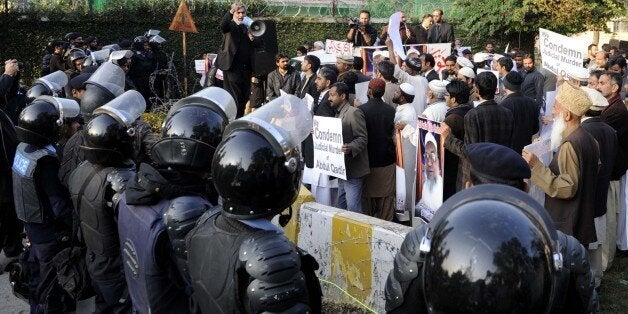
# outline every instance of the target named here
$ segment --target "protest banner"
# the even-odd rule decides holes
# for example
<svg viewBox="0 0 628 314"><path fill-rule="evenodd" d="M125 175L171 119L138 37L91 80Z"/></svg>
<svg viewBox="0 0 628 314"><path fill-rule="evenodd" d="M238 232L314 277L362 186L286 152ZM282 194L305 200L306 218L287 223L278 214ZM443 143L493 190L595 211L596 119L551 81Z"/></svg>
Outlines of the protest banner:
<svg viewBox="0 0 628 314"><path fill-rule="evenodd" d="M585 43L580 40L575 39L541 28L539 30L540 50L543 67L556 75L560 74L564 76L567 73L577 73L577 68L583 68L583 61L587 55L587 47Z"/></svg>
<svg viewBox="0 0 628 314"><path fill-rule="evenodd" d="M418 126L419 138L418 138L416 183L416 202L413 213L412 225L415 226L429 222L443 202L443 192L444 184L443 180L444 158L444 147L440 135L440 123L422 118L418 118Z"/></svg>
<svg viewBox="0 0 628 314"><path fill-rule="evenodd" d="M326 40L325 49L325 53L339 55L352 55L353 53L353 43L348 42L344 41L340 41L328 39Z"/></svg>
<svg viewBox="0 0 628 314"><path fill-rule="evenodd" d="M343 140L341 119L328 117L314 116L312 137L313 139L314 161L314 169L324 174L346 180L345 154L342 152Z"/></svg>
<svg viewBox="0 0 628 314"><path fill-rule="evenodd" d="M440 73L440 72L445 66L445 60L451 53L451 45L447 43L440 43L438 44L421 44L403 45L404 50L406 51L413 48L423 53L428 53L432 54L435 60L435 65L434 70ZM356 51L355 55L361 56L364 62L364 66L362 70L363 73L368 76L372 76L374 71L373 64L373 56L376 51L386 51L388 50L386 46L373 46L371 47L363 47L355 48Z"/></svg>
<svg viewBox="0 0 628 314"><path fill-rule="evenodd" d="M551 160L551 142L549 137L539 140L524 147L523 150L528 151L535 154L544 165L548 166ZM530 180L528 180L529 188L528 194L534 198L538 202L544 207L545 193Z"/></svg>
<svg viewBox="0 0 628 314"><path fill-rule="evenodd" d="M392 42L393 48L395 52L400 58L405 59L406 55L404 50L400 33L400 28L401 18L402 12L397 12L392 14L389 20L388 29L388 35Z"/></svg>

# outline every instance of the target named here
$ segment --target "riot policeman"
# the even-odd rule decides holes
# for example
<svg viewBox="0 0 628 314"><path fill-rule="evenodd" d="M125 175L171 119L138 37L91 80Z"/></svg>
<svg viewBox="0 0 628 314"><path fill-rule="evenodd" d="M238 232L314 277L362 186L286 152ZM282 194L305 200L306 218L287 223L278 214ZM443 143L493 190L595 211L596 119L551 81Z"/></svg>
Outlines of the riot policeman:
<svg viewBox="0 0 628 314"><path fill-rule="evenodd" d="M150 75L154 76L154 80L152 83L152 88L157 97L162 98L165 96L166 88L166 80L168 75L169 61L167 54L163 50L163 45L165 44L166 40L159 35L154 35L150 37L149 42L151 59L153 60L154 64L154 72ZM170 98L173 98L172 91L168 91L171 93Z"/></svg>
<svg viewBox="0 0 628 314"><path fill-rule="evenodd" d="M53 257L70 243L72 223L72 207L68 191L61 184L57 176L59 164L55 146L64 118L77 116L79 112L79 104L72 100L41 95L21 112L16 130L19 142L12 167L14 199L17 217L24 222L26 233L31 245L29 258L31 278L29 284L31 299L31 312L59 313L63 311L63 291L56 282L56 274L52 264Z"/></svg>
<svg viewBox="0 0 628 314"><path fill-rule="evenodd" d="M99 67L85 83L85 89L81 101L81 114L87 123L92 117L94 110L109 102L124 92L125 78L123 70L112 63L106 62ZM59 175L64 185L68 186L69 175L85 158L83 150L79 149L84 142L85 130L80 130L70 137L65 146L60 169ZM136 120L134 127L135 131L134 135L138 140L133 141L133 159L149 159L146 155L146 147L150 147L154 141L154 137L150 130L149 126L140 120Z"/></svg>
<svg viewBox="0 0 628 314"><path fill-rule="evenodd" d="M86 262L96 296L95 303L97 313L124 313L132 311L124 276L121 270L123 268L118 237L116 208L117 202L129 179L135 175L133 160L131 160L134 137L133 123L145 109L144 98L137 91L128 91L94 111L94 116L87 125L84 132L84 143L81 147L84 152L86 160L79 165L70 175L69 188L73 203L80 221L82 235L86 245Z"/></svg>
<svg viewBox="0 0 628 314"><path fill-rule="evenodd" d="M148 107L147 109L150 110L150 104L149 99L151 95L149 80L151 74L154 70L154 64L150 54L149 53L149 40L144 36L138 36L134 39L132 61L128 73L130 78L137 89L144 97L147 103Z"/></svg>
<svg viewBox="0 0 628 314"><path fill-rule="evenodd" d="M235 118L236 112L235 100L225 91L215 87L210 87L179 101L172 107L163 124L162 139L151 147L151 156L155 165L141 164L135 180L130 182L119 204L119 214L118 227L126 280L134 310L140 313L182 313L187 312L191 288L187 273L186 250L184 238L201 214L209 210L216 204L217 198L211 190L210 171L211 158L222 138L222 133L229 122Z"/></svg>
<svg viewBox="0 0 628 314"><path fill-rule="evenodd" d="M446 313L450 312L473 313L597 313L597 296L594 290L594 284L584 247L574 238L557 231L545 209L526 193L510 186L493 184L482 184L457 193L445 202L429 223L414 229L407 235L395 259L394 269L390 272L386 286L386 310L391 313Z"/></svg>
<svg viewBox="0 0 628 314"><path fill-rule="evenodd" d="M314 258L292 244L282 233L282 229L272 224L271 219L291 205L296 198L300 187L302 162L299 147L312 128L312 119L306 105L296 96L287 95L277 98L256 111L231 123L226 129L223 141L217 149L212 162L213 182L223 202L219 211L205 213L186 239L188 251L188 264L192 281L194 302L203 313L246 312L300 313L319 312L321 299L320 287L314 271L318 266ZM290 216L282 216L279 221L286 224ZM267 271L281 268L281 271Z"/></svg>
<svg viewBox="0 0 628 314"><path fill-rule="evenodd" d="M40 78L35 81L32 86L27 92L27 98L29 102L40 96L45 96L64 97L63 88L67 85L68 81L68 77L63 71L59 70L59 71L54 72Z"/></svg>

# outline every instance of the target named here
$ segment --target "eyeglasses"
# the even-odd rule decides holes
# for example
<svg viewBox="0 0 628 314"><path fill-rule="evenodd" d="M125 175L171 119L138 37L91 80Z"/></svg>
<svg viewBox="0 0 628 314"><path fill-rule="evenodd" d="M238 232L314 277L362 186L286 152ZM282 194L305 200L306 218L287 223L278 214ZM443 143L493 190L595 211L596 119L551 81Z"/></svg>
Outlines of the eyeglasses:
<svg viewBox="0 0 628 314"><path fill-rule="evenodd" d="M438 155L436 153L432 152L433 153L424 153L423 156L424 160L428 160L428 159L434 162L435 161L437 160Z"/></svg>

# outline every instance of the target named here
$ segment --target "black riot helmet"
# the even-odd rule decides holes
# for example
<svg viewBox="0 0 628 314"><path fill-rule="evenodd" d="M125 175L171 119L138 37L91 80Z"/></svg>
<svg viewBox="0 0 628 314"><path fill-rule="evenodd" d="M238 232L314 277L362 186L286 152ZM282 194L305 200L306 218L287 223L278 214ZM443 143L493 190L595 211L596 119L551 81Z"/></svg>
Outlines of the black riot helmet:
<svg viewBox="0 0 628 314"><path fill-rule="evenodd" d="M130 90L101 107L94 110L94 117L90 120L85 128L85 142L81 147L85 153L86 159L95 164L118 164L131 157L135 132L134 123L145 109L146 104L142 95L138 92L134 90Z"/></svg>
<svg viewBox="0 0 628 314"><path fill-rule="evenodd" d="M76 117L79 112L79 106L76 101L69 99L46 96L41 96L36 99L29 105L23 109L19 116L16 132L19 141L41 147L54 143L58 140L60 128L63 124L64 119Z"/></svg>
<svg viewBox="0 0 628 314"><path fill-rule="evenodd" d="M34 82L32 87L27 91L27 98L29 102L40 96L62 96L63 88L67 85L68 81L68 77L64 72L59 70L42 77L38 79Z"/></svg>
<svg viewBox="0 0 628 314"><path fill-rule="evenodd" d="M213 181L218 193L223 199L223 210L226 216L238 219L253 219L275 215L289 207L297 197L300 186L302 160L300 153L300 144L312 130L312 119L305 103L294 95L284 95L270 102L254 112L231 123L225 132L224 138L214 155L212 166Z"/></svg>
<svg viewBox="0 0 628 314"><path fill-rule="evenodd" d="M108 102L119 96L124 92L125 80L125 75L123 70L119 67L109 62L105 62L99 67L85 83L85 91L81 100L81 113L85 119L89 119L96 108L98 108Z"/></svg>
<svg viewBox="0 0 628 314"><path fill-rule="evenodd" d="M211 169L211 160L216 148L222 139L224 131L229 122L235 118L237 109L234 99L230 94L223 89L216 87L208 87L196 93L177 102L168 113L162 128L162 139L153 145L151 149L151 157L158 166L164 166L173 167L185 170L196 170L207 174Z"/></svg>
<svg viewBox="0 0 628 314"><path fill-rule="evenodd" d="M484 184L461 192L448 199L436 213L428 227L419 249L425 257L423 272L423 285L425 300L429 312L434 313L460 312L465 313L546 313L551 309L558 273L562 267L562 256L559 252L557 233L549 216L542 206L527 194L510 186L491 184Z"/></svg>

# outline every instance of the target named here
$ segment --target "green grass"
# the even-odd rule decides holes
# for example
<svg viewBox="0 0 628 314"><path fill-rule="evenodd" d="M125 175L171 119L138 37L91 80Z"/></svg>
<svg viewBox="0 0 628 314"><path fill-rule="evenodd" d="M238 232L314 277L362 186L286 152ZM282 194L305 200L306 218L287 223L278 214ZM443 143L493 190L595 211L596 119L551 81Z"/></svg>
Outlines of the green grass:
<svg viewBox="0 0 628 314"><path fill-rule="evenodd" d="M601 312L606 314L609 313L628 313L628 257L614 258L612 267L604 273L600 289L600 298Z"/></svg>

